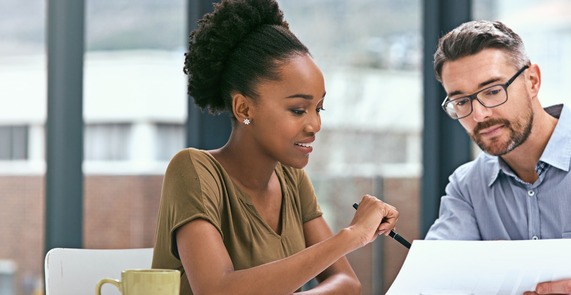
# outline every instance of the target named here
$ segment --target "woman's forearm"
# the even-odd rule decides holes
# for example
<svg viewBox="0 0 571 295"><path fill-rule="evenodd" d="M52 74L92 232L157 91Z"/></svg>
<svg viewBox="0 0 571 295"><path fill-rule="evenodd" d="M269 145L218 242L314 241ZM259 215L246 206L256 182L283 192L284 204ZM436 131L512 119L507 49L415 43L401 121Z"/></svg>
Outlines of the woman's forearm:
<svg viewBox="0 0 571 295"><path fill-rule="evenodd" d="M314 245L286 258L248 269L226 272L216 290L227 294L228 290L232 290L232 294L291 294L307 282L309 278L315 277L348 253L362 246L350 229L343 229L337 234L328 239ZM345 276L332 276L318 288L307 294L314 294L318 291L324 292L318 294L337 294L330 292L347 283L346 291L360 287L346 281L350 279Z"/></svg>

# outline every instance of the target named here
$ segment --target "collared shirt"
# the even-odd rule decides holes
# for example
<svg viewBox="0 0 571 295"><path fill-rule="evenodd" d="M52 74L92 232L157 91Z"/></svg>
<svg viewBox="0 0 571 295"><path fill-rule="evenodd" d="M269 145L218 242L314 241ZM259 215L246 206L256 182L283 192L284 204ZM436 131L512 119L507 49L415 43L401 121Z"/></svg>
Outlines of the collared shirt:
<svg viewBox="0 0 571 295"><path fill-rule="evenodd" d="M425 238L430 239L471 240L510 240L571 238L571 110L568 106L558 105L545 108L549 114L559 119L536 168L539 177L532 185L518 178L510 167L499 157L481 153L475 160L461 166L450 176L445 195L441 199L439 217L431 227Z"/></svg>

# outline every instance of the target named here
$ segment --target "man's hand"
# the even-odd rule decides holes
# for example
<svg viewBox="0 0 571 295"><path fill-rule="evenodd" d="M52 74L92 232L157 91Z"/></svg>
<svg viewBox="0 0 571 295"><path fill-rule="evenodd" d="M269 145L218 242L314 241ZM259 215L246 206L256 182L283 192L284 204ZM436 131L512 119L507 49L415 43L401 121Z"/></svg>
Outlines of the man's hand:
<svg viewBox="0 0 571 295"><path fill-rule="evenodd" d="M531 292L525 292L524 295L528 295L551 294L571 294L571 278L562 280L547 282L538 283L536 287L535 292L529 291Z"/></svg>

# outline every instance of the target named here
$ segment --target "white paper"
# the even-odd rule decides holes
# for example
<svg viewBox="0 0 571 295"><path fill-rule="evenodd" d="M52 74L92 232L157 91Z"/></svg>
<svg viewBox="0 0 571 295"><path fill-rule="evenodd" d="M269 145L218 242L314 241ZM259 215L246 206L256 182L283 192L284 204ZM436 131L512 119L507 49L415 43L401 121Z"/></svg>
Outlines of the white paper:
<svg viewBox="0 0 571 295"><path fill-rule="evenodd" d="M571 278L571 239L557 239L555 240L495 241L449 241L415 240L412 245L397 277L387 292L390 295L429 295L444 294L451 295L470 294L474 295L505 294L521 294L525 291L534 290L538 282L548 281Z"/></svg>

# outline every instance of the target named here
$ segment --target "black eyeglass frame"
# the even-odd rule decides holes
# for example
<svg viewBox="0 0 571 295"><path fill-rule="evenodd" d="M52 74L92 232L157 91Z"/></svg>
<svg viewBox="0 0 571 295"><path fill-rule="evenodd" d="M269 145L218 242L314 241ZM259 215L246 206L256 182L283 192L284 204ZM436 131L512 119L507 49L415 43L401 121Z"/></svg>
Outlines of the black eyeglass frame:
<svg viewBox="0 0 571 295"><path fill-rule="evenodd" d="M492 108L497 107L505 103L508 99L508 95L507 88L514 82L516 78L528 68L529 68L529 65L525 65L513 75L506 83L502 84L495 84L480 90L470 95L461 97L459 98L450 100L447 96L442 103L441 106L447 115L456 120L464 118L470 115L473 111L473 101L476 100L483 106L487 108ZM504 90L506 94L506 97L504 101L498 104L490 106L486 105L481 101L477 98L478 94L489 89L497 86L501 86ZM447 111L447 105L456 101L466 99L467 97L470 101L470 112L464 116L458 117L453 115Z"/></svg>

